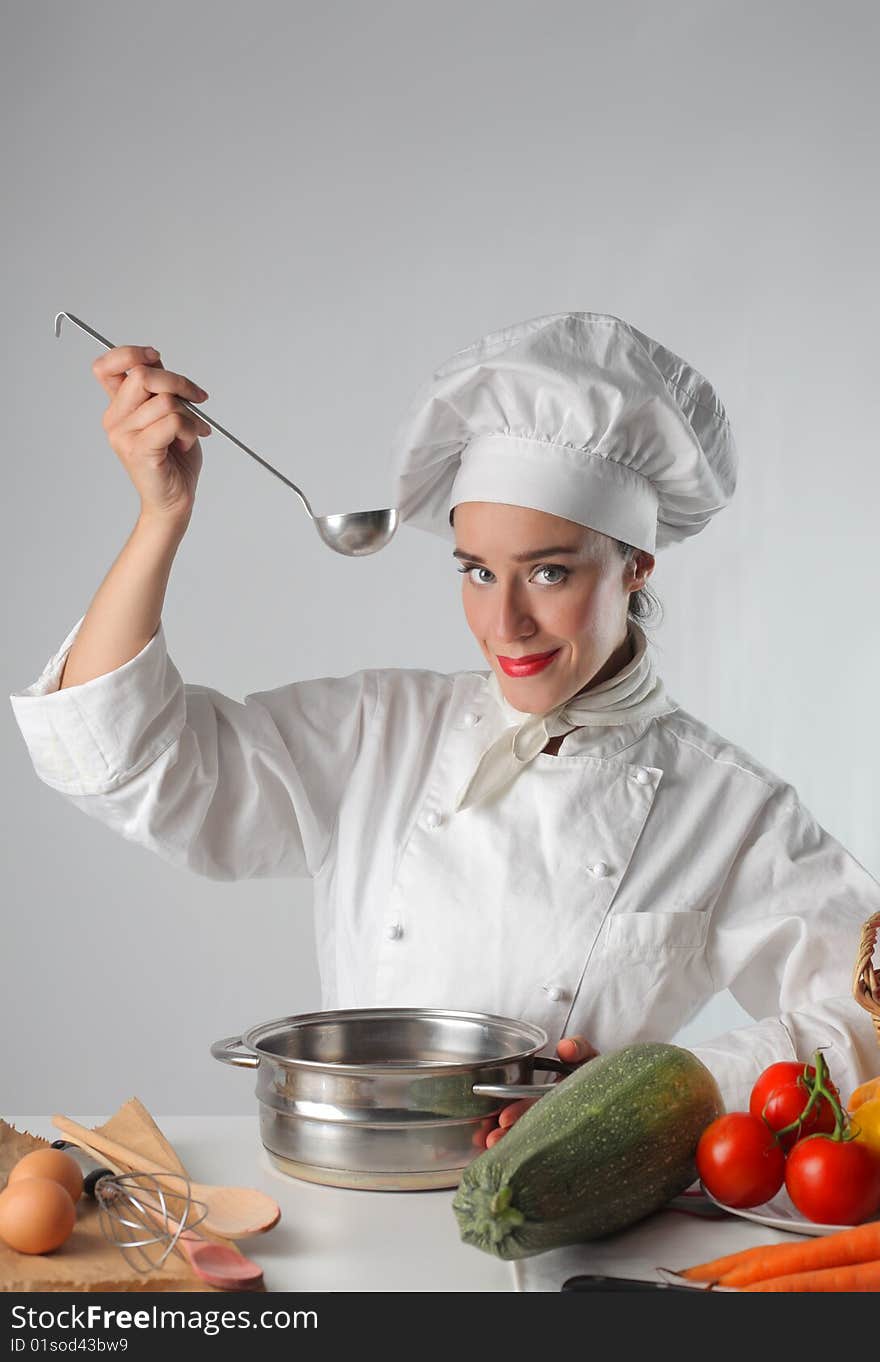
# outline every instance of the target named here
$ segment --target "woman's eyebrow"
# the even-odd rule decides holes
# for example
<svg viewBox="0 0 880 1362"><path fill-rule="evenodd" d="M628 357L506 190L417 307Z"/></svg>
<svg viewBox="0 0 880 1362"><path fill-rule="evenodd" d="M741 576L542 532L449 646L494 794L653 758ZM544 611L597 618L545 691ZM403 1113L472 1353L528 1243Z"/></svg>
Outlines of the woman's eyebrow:
<svg viewBox="0 0 880 1362"><path fill-rule="evenodd" d="M526 562L555 555L566 554L572 555L580 552L579 547L567 546L550 546L543 548L532 550L520 554L512 555L512 560L518 562ZM465 560L471 561L485 565L485 560L475 554L469 553L463 550L455 549L452 556Z"/></svg>

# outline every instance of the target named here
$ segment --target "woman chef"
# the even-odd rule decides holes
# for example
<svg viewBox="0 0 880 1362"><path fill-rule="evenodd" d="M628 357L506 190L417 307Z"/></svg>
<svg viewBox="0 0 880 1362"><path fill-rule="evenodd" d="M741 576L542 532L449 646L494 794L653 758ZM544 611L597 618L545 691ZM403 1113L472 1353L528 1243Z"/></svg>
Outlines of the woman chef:
<svg viewBox="0 0 880 1362"><path fill-rule="evenodd" d="M34 684L11 699L38 775L84 811L174 863L213 879L309 875L313 881L323 1007L413 1006L485 1011L538 1023L565 1060L639 1041L669 1039L716 992L728 988L755 1023L693 1048L717 1077L729 1109L743 1108L758 1072L777 1059L807 1059L821 1045L841 1090L848 1091L878 1067L871 1024L848 994L861 923L880 908L880 885L809 815L791 786L678 706L666 693L632 606L653 568L655 549L698 533L734 492L735 451L724 409L708 381L682 359L614 316L570 312L529 320L483 338L445 363L417 396L396 440L398 504L404 521L453 538L466 618L488 664L488 671L375 670L294 683L236 701L203 686L184 685L166 650L161 614L170 567L191 515L206 426L174 399L204 400L206 394L141 347L118 347L95 361L94 370L111 399L104 428L142 499L137 525L86 614Z"/></svg>

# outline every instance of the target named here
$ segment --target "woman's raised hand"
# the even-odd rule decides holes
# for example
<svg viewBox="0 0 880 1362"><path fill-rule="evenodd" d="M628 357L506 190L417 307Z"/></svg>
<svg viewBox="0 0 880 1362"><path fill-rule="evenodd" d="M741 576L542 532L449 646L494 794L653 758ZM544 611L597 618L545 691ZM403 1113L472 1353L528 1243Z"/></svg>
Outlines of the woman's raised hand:
<svg viewBox="0 0 880 1362"><path fill-rule="evenodd" d="M497 1126L489 1130L485 1138L485 1147L490 1148L502 1138L506 1132L538 1098L532 1099L527 1098L511 1102L499 1113ZM557 1055L565 1063L577 1067L597 1056L598 1052L583 1036L562 1038L557 1045Z"/></svg>
<svg viewBox="0 0 880 1362"><path fill-rule="evenodd" d="M198 436L211 434L211 427L181 406L179 396L191 402L205 401L208 394L188 378L164 369L157 351L149 347L121 346L109 350L94 362L92 370L111 400L102 420L110 444L131 479L141 499L141 515L186 523L191 515L203 457Z"/></svg>

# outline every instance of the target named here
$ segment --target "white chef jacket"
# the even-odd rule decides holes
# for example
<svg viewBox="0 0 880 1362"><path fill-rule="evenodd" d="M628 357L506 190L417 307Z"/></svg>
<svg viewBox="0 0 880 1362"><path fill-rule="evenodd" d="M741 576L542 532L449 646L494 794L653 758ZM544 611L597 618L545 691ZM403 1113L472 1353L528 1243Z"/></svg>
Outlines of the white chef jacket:
<svg viewBox="0 0 880 1362"><path fill-rule="evenodd" d="M482 1011L526 1020L546 1029L549 1055L563 1035L581 1034L603 1053L636 1041L669 1039L716 993L726 987L756 1022L692 1049L715 1074L729 1109L742 1109L758 1072L777 1059L807 1059L820 1044L844 1095L879 1068L872 1026L848 991L862 923L880 907L880 884L812 818L790 786L684 710L619 726L581 728L566 737L558 755L540 754L493 800L454 814L454 800L488 745L522 714L490 696L487 673L380 669L293 683L237 701L201 685L185 685L167 652L162 626L139 654L110 674L58 691L60 675L79 623L33 685L10 698L38 776L88 814L173 863L213 879L311 877L323 1007L414 1006Z"/></svg>

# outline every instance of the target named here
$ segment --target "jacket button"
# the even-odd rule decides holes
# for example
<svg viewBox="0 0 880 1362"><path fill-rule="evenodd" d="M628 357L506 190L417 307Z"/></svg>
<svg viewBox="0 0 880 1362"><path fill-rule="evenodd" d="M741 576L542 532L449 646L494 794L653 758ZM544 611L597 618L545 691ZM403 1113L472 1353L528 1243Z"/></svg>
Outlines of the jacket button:
<svg viewBox="0 0 880 1362"><path fill-rule="evenodd" d="M552 984L544 985L544 990L552 1002L558 1002L564 1000L566 996L565 990L558 985Z"/></svg>
<svg viewBox="0 0 880 1362"><path fill-rule="evenodd" d="M443 820L441 815L434 811L430 811L425 818L425 823L426 827L432 830L439 828Z"/></svg>
<svg viewBox="0 0 880 1362"><path fill-rule="evenodd" d="M599 861L591 866L591 870L594 875L599 878L603 878L608 876L610 872L610 867L605 861Z"/></svg>
<svg viewBox="0 0 880 1362"><path fill-rule="evenodd" d="M463 720L465 726L472 727L480 722L481 716L477 713L472 711L465 713Z"/></svg>
<svg viewBox="0 0 880 1362"><path fill-rule="evenodd" d="M390 940L394 940L400 938L403 932L402 925L398 922L392 922L387 925L385 931L386 937Z"/></svg>
<svg viewBox="0 0 880 1362"><path fill-rule="evenodd" d="M643 768L639 768L635 773L635 778L638 783L642 785L650 783L651 777L649 772Z"/></svg>

